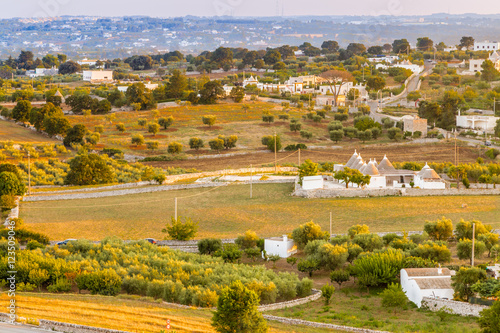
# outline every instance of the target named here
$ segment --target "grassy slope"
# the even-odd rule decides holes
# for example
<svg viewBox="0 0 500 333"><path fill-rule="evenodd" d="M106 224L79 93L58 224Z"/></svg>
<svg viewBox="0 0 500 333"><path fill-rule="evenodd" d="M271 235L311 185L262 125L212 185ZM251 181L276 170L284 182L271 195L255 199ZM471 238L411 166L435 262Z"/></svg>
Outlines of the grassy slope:
<svg viewBox="0 0 500 333"><path fill-rule="evenodd" d="M394 332L437 332L441 333L456 332L480 332L475 318L449 315L442 322L435 313L420 310L413 306L408 306L407 310L399 309L389 309L381 306L381 298L377 295L381 290L371 290L369 295L365 291L360 294L357 288L344 288L340 291L335 291L329 307L324 307L323 299L308 304L286 309L271 311L273 315L334 324L366 328Z"/></svg>
<svg viewBox="0 0 500 333"><path fill-rule="evenodd" d="M211 310L196 309L183 309L173 308L160 303L135 299L126 299L114 297L62 294L43 294L26 293L16 296L17 312L19 316L27 318L52 320L99 327L143 333L152 332L156 333L165 330L166 320L170 320L172 332L215 332L210 324L212 314ZM290 327L279 323L269 322L270 332L275 333L294 332L298 333L333 332L330 330L323 330L297 326ZM5 308L9 299L4 292L0 297L0 307Z"/></svg>
<svg viewBox="0 0 500 333"><path fill-rule="evenodd" d="M0 120L0 141L4 141L11 140L17 143L55 143L60 141L46 137L28 129L11 122Z"/></svg>
<svg viewBox="0 0 500 333"><path fill-rule="evenodd" d="M60 240L68 238L84 238L99 240L106 236L114 235L126 239L139 239L147 237L164 238L166 234L160 233L165 223L174 214L174 197L185 197L205 193L201 195L178 200L178 215L190 217L200 222L198 238L211 237L232 238L251 228L263 237L289 233L300 224L313 220L321 225L324 230L329 230L329 212L333 211L333 233L345 233L348 227L354 224L363 223L369 225L371 231L403 231L422 230L425 221L438 219L443 216L450 218L456 223L461 219L478 219L499 229L498 211L500 207L500 196L428 197L390 197L368 198L318 199L291 198L292 184L261 184L254 186L254 199L249 199L249 185L238 185L214 189L198 189L162 192L94 199L21 203L21 215L31 229L48 234L51 239Z"/></svg>

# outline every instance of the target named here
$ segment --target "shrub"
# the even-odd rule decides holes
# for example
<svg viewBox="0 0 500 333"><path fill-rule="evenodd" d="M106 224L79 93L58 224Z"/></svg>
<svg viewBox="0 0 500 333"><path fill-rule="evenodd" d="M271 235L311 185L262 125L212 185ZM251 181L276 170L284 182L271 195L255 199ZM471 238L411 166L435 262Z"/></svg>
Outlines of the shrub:
<svg viewBox="0 0 500 333"><path fill-rule="evenodd" d="M468 239L462 239L458 242L457 247L457 255L459 259L472 259L472 240ZM486 246L483 241L476 240L474 244L474 256L477 258L481 258L486 250L487 250Z"/></svg>
<svg viewBox="0 0 500 333"><path fill-rule="evenodd" d="M322 294L322 296L325 300L325 305L328 305L330 302L330 300L335 290L335 288L327 283L321 288Z"/></svg>
<svg viewBox="0 0 500 333"><path fill-rule="evenodd" d="M432 239L437 240L446 240L453 236L453 229L452 220L441 217L443 218L434 222L426 221L424 226L424 230Z"/></svg>
<svg viewBox="0 0 500 333"><path fill-rule="evenodd" d="M131 143L137 145L135 146L139 146L143 144L144 142L144 137L140 134L136 134L132 136Z"/></svg>
<svg viewBox="0 0 500 333"><path fill-rule="evenodd" d="M442 263L445 262L449 262L451 259L451 252L446 245L432 242L428 241L417 246L417 247L410 251L411 256L419 257L435 261Z"/></svg>
<svg viewBox="0 0 500 333"><path fill-rule="evenodd" d="M248 258L249 258L253 261L256 261L259 256L261 255L261 251L260 248L256 247L251 247L253 248L248 248L244 250L244 251Z"/></svg>
<svg viewBox="0 0 500 333"><path fill-rule="evenodd" d="M341 284L350 280L350 273L347 271L342 269L340 270L335 270L330 273L330 278L331 282L336 282L339 286L339 288L341 288Z"/></svg>
<svg viewBox="0 0 500 333"><path fill-rule="evenodd" d="M146 142L146 144L147 148L151 150L155 150L159 148L159 142L157 141L150 141Z"/></svg>
<svg viewBox="0 0 500 333"><path fill-rule="evenodd" d="M116 129L120 132L124 132L125 130L125 125L123 123L120 123L116 124Z"/></svg>
<svg viewBox="0 0 500 333"><path fill-rule="evenodd" d="M483 225L482 222L474 220L472 221L464 221L462 218L457 224L455 228L455 235L457 239L472 239L473 224L475 224L475 231L476 239L480 235L490 232L493 228L489 225Z"/></svg>
<svg viewBox="0 0 500 333"><path fill-rule="evenodd" d="M380 295L382 299L382 305L385 307L390 307L394 308L395 313L397 308L405 309L408 301L408 299L406 295L401 288L400 284L391 283Z"/></svg>
<svg viewBox="0 0 500 333"><path fill-rule="evenodd" d="M334 115L334 119L338 121L347 121L348 117L348 114L346 113L337 113Z"/></svg>
<svg viewBox="0 0 500 333"><path fill-rule="evenodd" d="M333 245L329 243L325 243L318 250L317 257L319 261L321 266L327 266L330 270L334 270L343 265L346 261L348 257L348 251L346 247L337 245Z"/></svg>
<svg viewBox="0 0 500 333"><path fill-rule="evenodd" d="M165 118L164 117L160 118L159 117L158 123L161 127L162 126L165 130L173 124L174 120L175 119L171 116Z"/></svg>
<svg viewBox="0 0 500 333"><path fill-rule="evenodd" d="M480 316L478 319L479 326L483 329L483 332L488 333L500 332L500 301L496 300L490 308L485 309L480 312Z"/></svg>
<svg viewBox="0 0 500 333"><path fill-rule="evenodd" d="M296 293L298 297L305 297L311 294L311 291L313 287L313 281L307 278L303 278L297 286L297 291Z"/></svg>
<svg viewBox="0 0 500 333"><path fill-rule="evenodd" d="M355 237L356 235L361 234L369 234L369 227L366 225L357 225L350 227L348 230L348 234L351 239Z"/></svg>
<svg viewBox="0 0 500 333"><path fill-rule="evenodd" d="M302 137L306 139L311 139L313 137L313 133L309 131L301 130L303 131L300 131L301 138Z"/></svg>
<svg viewBox="0 0 500 333"><path fill-rule="evenodd" d="M387 284L396 281L400 271L402 269L404 261L404 256L402 251L391 249L389 249L383 252L371 253L358 257L353 264L353 269L358 279L358 283L367 286L374 286L382 284Z"/></svg>
<svg viewBox="0 0 500 333"><path fill-rule="evenodd" d="M189 144L190 148L193 149L197 150L204 147L204 143L203 140L197 137L192 137L191 139L190 137Z"/></svg>
<svg viewBox="0 0 500 333"><path fill-rule="evenodd" d="M500 155L500 150L492 148L488 150L485 153L486 156L493 160L494 159L499 155Z"/></svg>
<svg viewBox="0 0 500 333"><path fill-rule="evenodd" d="M221 257L226 263L228 262L233 263L241 258L242 254L242 253L239 248L236 244L224 244L222 248L223 249L221 249L215 253L215 256Z"/></svg>
<svg viewBox="0 0 500 333"><path fill-rule="evenodd" d="M58 278L54 284L47 286L47 290L52 293L63 292L67 292L71 291L72 284L71 283L68 279L64 278Z"/></svg>
<svg viewBox="0 0 500 333"><path fill-rule="evenodd" d="M193 221L189 218L185 218L183 223L180 217L176 220L173 216L171 219L171 225L167 224L165 229L161 231L168 233L169 237L172 239L184 241L194 238L197 232L198 228L198 222Z"/></svg>
<svg viewBox="0 0 500 333"><path fill-rule="evenodd" d="M12 209L16 206L15 200L15 196L7 194L0 196L0 205L1 211L8 211Z"/></svg>
<svg viewBox="0 0 500 333"><path fill-rule="evenodd" d="M222 248L222 243L221 239L208 238L200 240L197 244L199 253L202 254L211 255Z"/></svg>
<svg viewBox="0 0 500 333"><path fill-rule="evenodd" d="M297 267L297 269L301 272L307 272L309 275L309 277L312 277L314 271L316 271L320 269L320 267L319 262L313 259L306 259L298 262Z"/></svg>
<svg viewBox="0 0 500 333"><path fill-rule="evenodd" d="M473 285L480 281L486 280L487 276L485 270L478 268L474 267L470 268L461 267L452 278L452 286L454 290L454 299L459 300L463 300L468 301L469 297L474 295L474 291L472 289Z"/></svg>
<svg viewBox="0 0 500 333"><path fill-rule="evenodd" d="M289 115L287 114L281 114L278 116L280 120L287 120L289 119Z"/></svg>
<svg viewBox="0 0 500 333"><path fill-rule="evenodd" d="M263 123L264 122L270 123L274 122L274 116L268 113L267 113L262 116Z"/></svg>
<svg viewBox="0 0 500 333"><path fill-rule="evenodd" d="M92 272L82 273L86 277L82 280L84 281L83 285L79 286L79 289L84 289L89 291L93 294L107 295L111 296L115 296L119 293L121 289L122 281L119 275L112 269L108 269L100 270Z"/></svg>
<svg viewBox="0 0 500 333"><path fill-rule="evenodd" d="M308 222L308 223L300 225L299 228L294 229L292 233L292 238L300 249L303 249L308 242L313 240L320 239L327 240L329 237L329 233L325 231L325 232L322 231L320 226L312 221Z"/></svg>
<svg viewBox="0 0 500 333"><path fill-rule="evenodd" d="M178 142L172 142L168 144L168 150L167 148L168 153L173 154L178 154L182 152L183 148L182 144Z"/></svg>
<svg viewBox="0 0 500 333"><path fill-rule="evenodd" d="M29 250L34 250L38 248L42 248L41 249L45 248L45 245L38 242L39 241L33 240L29 240L26 247Z"/></svg>
<svg viewBox="0 0 500 333"><path fill-rule="evenodd" d="M207 116L203 116L202 119L203 124L207 125L207 126L211 127L215 124L217 117L213 115L205 115Z"/></svg>
<svg viewBox="0 0 500 333"><path fill-rule="evenodd" d="M240 248L245 249L256 247L257 243L257 242L259 238L255 232L251 230L247 230L244 235L240 236L239 235L235 241L235 242Z"/></svg>
<svg viewBox="0 0 500 333"><path fill-rule="evenodd" d="M367 252L371 252L377 249L381 249L383 246L383 241L381 237L376 234L369 234L363 233L365 234L358 234L353 237L352 242L355 244L359 245L363 250Z"/></svg>
<svg viewBox="0 0 500 333"><path fill-rule="evenodd" d="M148 133L154 134L152 135L155 136L156 136L160 129L160 125L156 123L149 123L148 126Z"/></svg>
<svg viewBox="0 0 500 333"><path fill-rule="evenodd" d="M215 150L219 152L219 151L224 149L224 141L222 140L217 138L209 141L209 145L212 150Z"/></svg>

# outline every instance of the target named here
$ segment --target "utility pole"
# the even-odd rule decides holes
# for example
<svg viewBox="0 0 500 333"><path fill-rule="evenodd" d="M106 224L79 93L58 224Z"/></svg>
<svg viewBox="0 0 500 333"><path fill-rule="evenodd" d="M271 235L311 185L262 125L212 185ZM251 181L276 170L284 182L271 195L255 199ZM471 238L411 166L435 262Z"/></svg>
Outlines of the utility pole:
<svg viewBox="0 0 500 333"><path fill-rule="evenodd" d="M494 97L493 109L494 115L495 117L496 113L496 97Z"/></svg>
<svg viewBox="0 0 500 333"><path fill-rule="evenodd" d="M298 166L302 165L301 164L301 150L299 147L298 152Z"/></svg>
<svg viewBox="0 0 500 333"><path fill-rule="evenodd" d="M175 208L174 217L177 222L177 205L178 201L176 196L175 198Z"/></svg>
<svg viewBox="0 0 500 333"><path fill-rule="evenodd" d="M274 133L274 144L275 160L275 172L277 175L277 141L276 143L277 139L277 135L275 131Z"/></svg>
<svg viewBox="0 0 500 333"><path fill-rule="evenodd" d="M474 257L475 241L475 223L473 223L472 228L472 247L471 262L471 266L474 267Z"/></svg>
<svg viewBox="0 0 500 333"><path fill-rule="evenodd" d="M332 236L332 212L330 212L330 239Z"/></svg>
<svg viewBox="0 0 500 333"><path fill-rule="evenodd" d="M30 163L30 153L28 150L28 195L31 195L31 180Z"/></svg>
<svg viewBox="0 0 500 333"><path fill-rule="evenodd" d="M458 166L457 161L457 142L456 133L456 129L454 130L455 144L455 166Z"/></svg>
<svg viewBox="0 0 500 333"><path fill-rule="evenodd" d="M254 198L253 197L253 168L251 164L251 168L250 172L251 170L250 185L250 199Z"/></svg>

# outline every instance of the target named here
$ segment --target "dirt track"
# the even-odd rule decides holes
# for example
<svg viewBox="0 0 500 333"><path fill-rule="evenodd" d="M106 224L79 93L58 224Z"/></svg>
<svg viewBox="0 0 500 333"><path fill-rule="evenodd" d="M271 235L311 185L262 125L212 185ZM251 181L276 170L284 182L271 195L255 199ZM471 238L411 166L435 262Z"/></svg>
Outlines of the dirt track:
<svg viewBox="0 0 500 333"><path fill-rule="evenodd" d="M454 145L450 143L423 145L406 145L368 146L357 148L364 159L376 158L380 162L386 153L390 161L399 162L404 162L408 161L417 162L454 162ZM162 162L147 162L144 164L163 168L172 167L195 168L201 171L208 171L228 169L249 167L250 165L257 166L274 163L274 153L268 152L249 152L249 154L233 156L225 156L221 154L221 158L209 158ZM354 148L327 149L314 149L301 151L301 160L310 159L316 162L328 162L345 163L353 155ZM481 156L476 148L468 147L461 147L459 150L459 162L472 162L476 160L478 156ZM286 157L292 153L288 152L280 152L277 157L279 166L285 163L298 163L298 153Z"/></svg>

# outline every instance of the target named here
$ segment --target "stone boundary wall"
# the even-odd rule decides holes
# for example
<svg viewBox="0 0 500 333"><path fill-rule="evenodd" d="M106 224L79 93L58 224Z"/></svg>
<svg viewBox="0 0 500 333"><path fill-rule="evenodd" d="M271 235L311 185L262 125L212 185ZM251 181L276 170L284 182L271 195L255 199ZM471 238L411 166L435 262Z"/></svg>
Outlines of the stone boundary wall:
<svg viewBox="0 0 500 333"><path fill-rule="evenodd" d="M294 300L277 303L262 305L258 307L258 310L262 312L264 311L268 311L281 309L300 305L314 301L320 298L322 294L321 290L312 289L312 294L306 297Z"/></svg>
<svg viewBox="0 0 500 333"><path fill-rule="evenodd" d="M268 315L263 315L264 318L268 320L277 321L283 323L287 325L300 325L318 328L322 328L333 329L341 331L349 332L366 333L390 333L386 331L379 331L368 329L358 328L338 325L307 321L298 319L287 318Z"/></svg>
<svg viewBox="0 0 500 333"><path fill-rule="evenodd" d="M186 189L199 188L217 187L222 186L227 186L227 183L208 183L206 184L197 184L175 185L169 185L153 187L142 188L126 189L113 191L101 192L89 193L67 194L47 196L34 196L24 197L23 201L29 202L30 201L49 201L64 200L83 199L98 198L118 196L133 194L148 193L166 191Z"/></svg>
<svg viewBox="0 0 500 333"><path fill-rule="evenodd" d="M363 197L403 196L413 197L428 196L456 196L473 195L477 196L482 195L500 195L500 188L494 189L446 189L442 190L438 189L425 189L397 188L375 189L360 189L356 188L344 189L338 189L328 189L308 190L298 189L291 194L294 196L308 198L320 198Z"/></svg>
<svg viewBox="0 0 500 333"><path fill-rule="evenodd" d="M123 331L103 328L81 325L73 324L47 320L40 319L39 322L40 323L39 327L46 330L51 331L58 331L68 333L130 333L127 331Z"/></svg>
<svg viewBox="0 0 500 333"><path fill-rule="evenodd" d="M424 297L421 304L431 311L435 312L439 310L444 307L448 309L444 310L449 313L464 316L470 316L479 317L479 313L483 310L489 308L488 306L455 301L451 300L437 299L426 297Z"/></svg>
<svg viewBox="0 0 500 333"><path fill-rule="evenodd" d="M59 190L55 191L43 192L37 194L46 194L67 193L73 193L106 190L118 189L138 187L158 184L154 181L140 181L140 182L112 185L96 187L90 187L78 189L66 190ZM40 189L61 188L70 187L74 185L42 185L40 186L31 186L32 189Z"/></svg>

